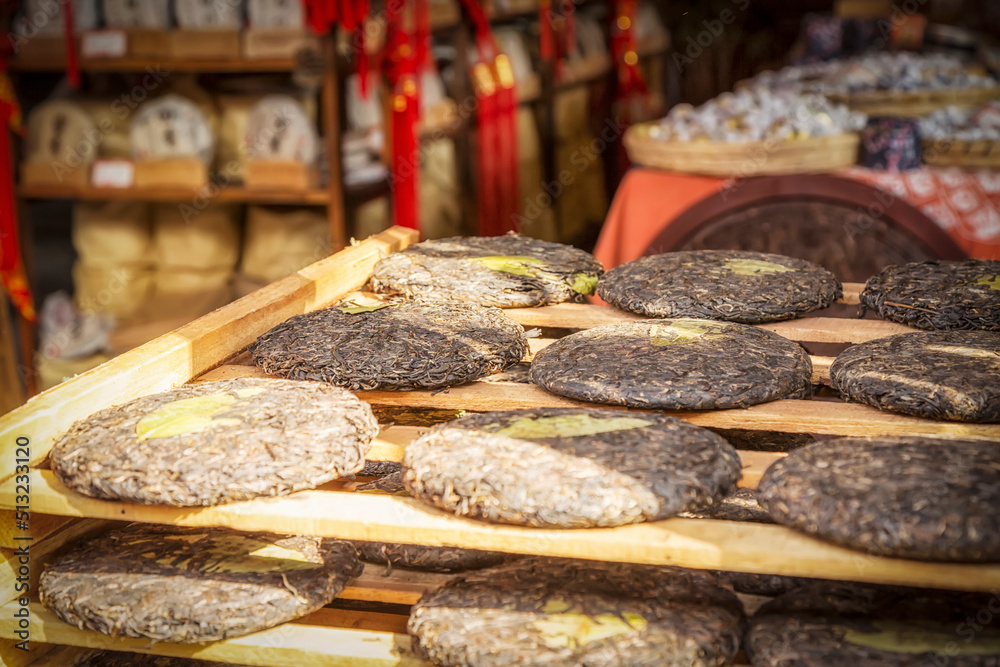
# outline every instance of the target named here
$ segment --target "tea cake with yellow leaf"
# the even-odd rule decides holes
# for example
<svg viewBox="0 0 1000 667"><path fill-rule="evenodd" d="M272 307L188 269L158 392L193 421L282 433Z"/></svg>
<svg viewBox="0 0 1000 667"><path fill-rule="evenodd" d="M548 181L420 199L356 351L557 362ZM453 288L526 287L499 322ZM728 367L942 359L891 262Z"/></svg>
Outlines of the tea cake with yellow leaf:
<svg viewBox="0 0 1000 667"><path fill-rule="evenodd" d="M549 408L472 414L435 427L407 446L404 456L404 482L411 495L424 502L457 515L493 522L551 528L579 528L615 526L667 518L688 510L705 507L734 491L742 470L736 450L716 434L673 417L654 413L626 413L618 410L585 408Z"/></svg>
<svg viewBox="0 0 1000 667"><path fill-rule="evenodd" d="M938 261L916 262L887 268L867 281L859 297L863 308L872 309L882 318L923 330L1000 330L1000 260L968 259L959 261Z"/></svg>
<svg viewBox="0 0 1000 667"><path fill-rule="evenodd" d="M884 410L933 419L979 423L1000 422L1000 332L955 330L943 332L922 332L897 335L870 341L850 347L835 358L830 369L831 383L846 400L872 406Z"/></svg>
<svg viewBox="0 0 1000 667"><path fill-rule="evenodd" d="M959 593L931 590L834 582L814 582L793 590L763 605L752 617L744 645L753 667L942 667L1000 667L1000 631L983 617L996 618L993 610L1000 609L1000 600L995 593Z"/></svg>
<svg viewBox="0 0 1000 667"><path fill-rule="evenodd" d="M744 622L743 606L732 592L721 587L710 574L677 568L559 559L528 558L498 567L464 574L425 594L412 609L408 626L418 652L435 664L477 667L516 665L585 665L592 667L627 665L675 665L704 666L730 664L739 648Z"/></svg>
<svg viewBox="0 0 1000 667"><path fill-rule="evenodd" d="M600 262L590 254L570 246L521 236L512 232L505 236L489 237L454 237L423 242L383 258L374 268L371 280L373 292L437 300L457 300L504 308L528 307L583 300L584 296L592 294L603 271Z"/></svg>
<svg viewBox="0 0 1000 667"><path fill-rule="evenodd" d="M351 543L323 538L240 532L224 528L184 527L132 524L83 543L52 563L42 574L39 587L40 601L66 622L78 628L118 637L142 637L157 642L191 643L223 640L266 629L311 613L330 603L349 581L363 571Z"/></svg>
<svg viewBox="0 0 1000 667"><path fill-rule="evenodd" d="M811 394L811 361L802 346L777 334L757 327L734 323L693 319L644 320L600 326L563 337L537 353L531 365L530 379L549 392L577 400L641 408L676 410L693 410L739 408L784 398L808 398Z"/></svg>
<svg viewBox="0 0 1000 667"><path fill-rule="evenodd" d="M62 483L73 490L92 497L138 503L183 506L206 506L267 496L278 496L317 486L361 470L378 426L369 406L346 391L324 383L244 378L184 386L99 411L73 425L56 443L50 455L51 468Z"/></svg>
<svg viewBox="0 0 1000 667"><path fill-rule="evenodd" d="M791 319L812 311L828 307L842 295L842 285L833 274L820 266L805 260L769 253L729 250L696 250L674 252L643 257L610 270L602 277L597 289L598 295L610 304L624 310L649 317L675 318L679 317L700 318L753 324Z"/></svg>
<svg viewBox="0 0 1000 667"><path fill-rule="evenodd" d="M354 391L380 389L393 390L434 389L466 383L505 369L521 360L527 352L527 343L522 326L508 318L499 309L458 302L401 301L370 306L342 302L327 308L295 316L260 336L251 348L254 363L268 373L292 379L325 381Z"/></svg>

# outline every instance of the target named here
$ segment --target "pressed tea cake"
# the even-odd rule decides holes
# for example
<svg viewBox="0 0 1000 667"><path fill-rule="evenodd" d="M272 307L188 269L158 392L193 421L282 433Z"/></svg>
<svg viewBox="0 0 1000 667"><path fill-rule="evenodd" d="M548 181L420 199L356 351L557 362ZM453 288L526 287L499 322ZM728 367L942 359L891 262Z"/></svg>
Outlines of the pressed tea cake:
<svg viewBox="0 0 1000 667"><path fill-rule="evenodd" d="M530 376L533 382L550 392L577 400L642 408L669 409L718 409L744 407L783 398L808 398L811 394L811 362L804 349L796 343L761 328L741 324L691 319L663 319L611 324L575 333L560 339L537 353L531 364Z"/></svg>
<svg viewBox="0 0 1000 667"><path fill-rule="evenodd" d="M926 437L882 437L837 438L795 450L769 467L757 487L761 502L776 522L848 548L862 550L873 555L936 561L981 562L1000 562L1000 442L937 439Z"/></svg>
<svg viewBox="0 0 1000 667"><path fill-rule="evenodd" d="M977 624L976 616L1000 604L996 593L963 593L836 582L815 582L795 589L765 604L752 617L744 645L754 667L961 667L1000 667L1000 634L995 623Z"/></svg>
<svg viewBox="0 0 1000 667"><path fill-rule="evenodd" d="M410 301L367 307L343 303L293 317L260 336L251 348L254 363L268 373L292 379L323 381L352 390L386 389L391 390L433 389L466 383L502 370L522 360L528 348L523 328L497 309L456 302L442 303Z"/></svg>
<svg viewBox="0 0 1000 667"><path fill-rule="evenodd" d="M976 331L951 331L903 334L873 340L850 347L837 357L830 368L831 383L845 399L890 411L935 419L970 422L1000 422L1000 332Z"/></svg>
<svg viewBox="0 0 1000 667"><path fill-rule="evenodd" d="M310 537L241 532L223 528L184 527L132 524L81 544L52 563L41 575L39 590L41 602L64 621L74 626L112 636L143 637L160 642L188 643L214 641L245 635L306 615L326 605L363 569L350 542Z"/></svg>
<svg viewBox="0 0 1000 667"><path fill-rule="evenodd" d="M418 651L438 665L478 666L537 665L582 665L597 667L627 664L661 667L704 667L729 664L739 648L744 622L743 608L734 594L718 585L714 577L706 573L676 568L558 559L527 558L491 569L462 574L439 588L426 593L412 609L408 627Z"/></svg>
<svg viewBox="0 0 1000 667"><path fill-rule="evenodd" d="M880 273L868 279L860 296L862 306L873 310L884 319L925 330L948 330L961 329L1000 330L1000 261L993 260L968 259L959 261L939 261L917 262L887 268Z"/></svg>
<svg viewBox="0 0 1000 667"><path fill-rule="evenodd" d="M648 256L621 265L607 272L597 286L597 295L615 307L649 317L690 317L748 323L759 323L786 320L829 306L842 295L842 285L832 273L811 262L778 254L731 250L692 250Z"/></svg>
<svg viewBox="0 0 1000 667"><path fill-rule="evenodd" d="M184 506L212 505L309 489L360 470L378 426L369 406L348 392L323 383L243 378L185 386L136 399L120 406L103 409L74 424L55 444L50 456L51 467L63 485L88 496L139 503Z"/></svg>
<svg viewBox="0 0 1000 667"><path fill-rule="evenodd" d="M406 447L403 463L405 486L415 498L455 514L489 521L540 527L585 527L612 526L661 519L715 502L732 491L742 472L738 455L726 441L711 432L666 415L591 408L548 408L485 413L467 416L436 426Z"/></svg>
<svg viewBox="0 0 1000 667"><path fill-rule="evenodd" d="M420 243L386 257L375 266L371 280L373 292L436 300L458 300L505 308L547 305L568 301L582 301L584 296L592 294L602 272L601 264L590 254L567 245L543 241L511 233L505 236L489 237L454 237Z"/></svg>

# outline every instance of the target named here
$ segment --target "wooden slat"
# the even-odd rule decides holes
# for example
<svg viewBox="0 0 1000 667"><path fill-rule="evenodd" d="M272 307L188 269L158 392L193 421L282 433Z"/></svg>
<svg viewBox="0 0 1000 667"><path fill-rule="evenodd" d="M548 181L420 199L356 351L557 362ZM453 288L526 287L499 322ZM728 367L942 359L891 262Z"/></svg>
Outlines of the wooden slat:
<svg viewBox="0 0 1000 667"><path fill-rule="evenodd" d="M29 527L28 535L32 538L31 543L37 543L44 539L67 524L71 520L66 517L40 514L30 514L28 521ZM0 510L0 548L9 549L14 549L24 544L24 540L14 539L26 535L18 527L14 510Z"/></svg>
<svg viewBox="0 0 1000 667"><path fill-rule="evenodd" d="M297 667L317 665L333 667L423 666L427 664L414 656L408 636L399 632L401 616L391 621L397 631L358 629L348 627L360 618L363 625L373 623L374 616L389 616L349 612L326 608L294 622L242 637L204 644L151 643L148 639L118 638L78 629L62 621L39 603L32 603L30 609L32 617L31 636L33 641L81 647L133 652L271 667ZM0 637L13 638L13 606L0 607Z"/></svg>
<svg viewBox="0 0 1000 667"><path fill-rule="evenodd" d="M860 304L859 296L864 287L864 283L843 283L843 295L839 302L850 305L856 305Z"/></svg>
<svg viewBox="0 0 1000 667"><path fill-rule="evenodd" d="M122 355L68 382L50 389L0 419L0 456L5 463L0 481L11 477L17 437L29 438L33 465L44 460L56 438L75 421L99 409L177 386L221 363L254 341L256 337L293 315L316 309L357 288L367 280L373 266L382 255L405 247L418 237L415 231L392 228L255 292L191 323Z"/></svg>
<svg viewBox="0 0 1000 667"><path fill-rule="evenodd" d="M104 532L115 524L109 521L94 519L83 519L67 523L43 540L19 545L28 547L29 592L36 592L38 580L45 566L52 558L70 545L82 539ZM0 549L0 603L6 603L25 594L14 589L19 577L20 557L14 549Z"/></svg>
<svg viewBox="0 0 1000 667"><path fill-rule="evenodd" d="M658 522L605 529L546 530L491 524L458 518L426 506L413 499L395 496L317 490L302 492L283 498L263 499L208 508L181 508L127 504L86 498L64 488L50 471L32 472L32 503L45 513L108 518L185 526L227 526L243 530L306 534L350 539L471 548L561 557L571 557L713 569L966 590L990 590L1000 587L1000 565L939 564L877 557L830 545L780 526L737 522L677 518ZM12 492L10 482L0 486L0 506L9 506Z"/></svg>
<svg viewBox="0 0 1000 667"><path fill-rule="evenodd" d="M61 667L74 664L79 657L85 654L88 650L75 647L59 646L52 644L41 644L31 641L30 646L30 654L31 658L28 664L32 667Z"/></svg>
<svg viewBox="0 0 1000 667"><path fill-rule="evenodd" d="M72 662L56 662L52 660L53 652L57 649L53 645L36 643L30 640L28 644L28 651L24 651L16 647L20 639L0 639L0 654L4 667L26 667L30 665L40 665L44 664L57 665L72 665ZM45 663L41 662L45 656L49 656Z"/></svg>
<svg viewBox="0 0 1000 667"><path fill-rule="evenodd" d="M931 435L1000 441L1000 424L971 424L956 422L942 422L884 412L866 406L836 401L804 400L780 400L743 409L704 411L680 411L667 413L695 424L707 427L840 435ZM437 392L423 391L402 392L380 391L357 392L358 397L374 405L420 407L448 410L490 411L525 408L594 406L551 394L534 385L497 382L478 382Z"/></svg>
<svg viewBox="0 0 1000 667"><path fill-rule="evenodd" d="M346 599L393 604L414 605L426 590L442 585L455 575L404 569L394 567L390 570L384 565L366 563L364 572L342 591L338 597Z"/></svg>

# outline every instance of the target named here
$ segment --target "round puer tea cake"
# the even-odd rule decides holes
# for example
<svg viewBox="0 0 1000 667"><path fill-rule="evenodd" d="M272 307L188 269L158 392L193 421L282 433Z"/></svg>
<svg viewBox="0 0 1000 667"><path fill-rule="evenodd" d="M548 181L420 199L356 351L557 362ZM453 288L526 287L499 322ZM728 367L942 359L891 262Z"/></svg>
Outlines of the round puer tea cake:
<svg viewBox="0 0 1000 667"><path fill-rule="evenodd" d="M251 347L254 362L266 372L291 379L324 381L352 390L394 390L435 389L466 383L504 369L520 361L528 350L523 328L497 309L462 303L401 302L372 308L343 303L324 309L295 316L259 337Z"/></svg>
<svg viewBox="0 0 1000 667"><path fill-rule="evenodd" d="M145 637L155 641L185 643L216 641L262 630L311 613L329 603L363 569L350 542L311 537L248 533L221 528L180 527L133 524L84 543L52 563L41 575L39 590L41 602L63 620L76 627L114 636Z"/></svg>
<svg viewBox="0 0 1000 667"><path fill-rule="evenodd" d="M935 419L970 422L1000 422L1000 332L974 331L952 331L903 334L873 340L850 347L836 358L830 368L831 383L845 399L890 411Z"/></svg>
<svg viewBox="0 0 1000 667"><path fill-rule="evenodd" d="M435 572L452 572L494 566L510 559L509 554L471 549L364 541L355 541L359 556L364 561L385 565L390 568L397 566ZM404 484L402 469L370 482L355 486L353 491L365 493L381 493L405 496L409 496Z"/></svg>
<svg viewBox="0 0 1000 667"><path fill-rule="evenodd" d="M808 398L811 393L811 360L800 345L764 329L740 324L688 319L636 321L602 326L572 334L556 341L536 354L531 365L530 376L533 382L550 392L578 400L642 408L676 409L715 409L738 408L784 398Z"/></svg>
<svg viewBox="0 0 1000 667"><path fill-rule="evenodd" d="M689 317L748 323L772 322L790 319L812 311L828 307L842 295L842 285L832 273L808 261L776 254L730 250L692 250L648 256L621 265L607 272L602 278L597 288L598 295L610 304L627 311L650 317Z"/></svg>
<svg viewBox="0 0 1000 667"><path fill-rule="evenodd" d="M946 330L965 329L1000 330L1000 260L967 259L959 261L939 261L917 262L887 268L880 273L868 279L860 296L862 306L873 310L884 319L925 330Z"/></svg>
<svg viewBox="0 0 1000 667"><path fill-rule="evenodd" d="M848 548L863 550L874 555L937 561L976 562L1000 562L1000 447L997 442L949 440L912 436L840 438L804 447L775 462L764 474L757 489L762 503L775 521Z"/></svg>
<svg viewBox="0 0 1000 667"><path fill-rule="evenodd" d="M585 665L592 667L619 665L677 665L704 666L729 664L739 648L744 622L743 610L735 594L719 586L710 574L676 568L558 559L526 558L500 567L463 574L435 590L427 592L412 609L408 626L418 652L439 665L471 666L544 665Z"/></svg>
<svg viewBox="0 0 1000 667"><path fill-rule="evenodd" d="M795 589L763 605L751 619L744 646L753 667L977 667L1000 667L1000 633L994 624L977 625L976 614L997 608L998 598L991 593L964 593L835 582L817 582Z"/></svg>
<svg viewBox="0 0 1000 667"><path fill-rule="evenodd" d="M600 262L588 253L570 246L535 239L511 233L505 236L487 237L454 237L423 242L383 258L374 268L371 283L374 292L437 300L457 300L504 308L525 307L554 304L567 301L582 301L584 296L592 293L603 271Z"/></svg>
<svg viewBox="0 0 1000 667"><path fill-rule="evenodd" d="M93 497L147 504L202 506L287 494L316 486L361 470L378 426L369 406L346 391L323 383L244 378L184 386L102 410L74 424L56 443L50 455L52 469L62 483L77 492Z"/></svg>
<svg viewBox="0 0 1000 667"><path fill-rule="evenodd" d="M403 460L405 486L415 498L455 514L495 522L532 526L577 528L620 525L666 518L689 509L706 506L733 491L742 471L737 453L722 437L678 419L657 413L624 413L618 410L581 408L549 408L473 414L435 427L407 446Z"/></svg>

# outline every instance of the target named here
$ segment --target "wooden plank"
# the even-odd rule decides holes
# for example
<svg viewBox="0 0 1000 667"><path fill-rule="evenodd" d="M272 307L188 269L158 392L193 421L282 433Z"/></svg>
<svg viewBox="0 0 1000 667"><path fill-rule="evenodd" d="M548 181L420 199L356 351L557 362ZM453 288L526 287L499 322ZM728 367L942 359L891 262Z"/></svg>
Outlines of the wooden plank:
<svg viewBox="0 0 1000 667"><path fill-rule="evenodd" d="M864 288L865 283L842 283L843 289L843 295L839 302L850 305L859 305L860 303L859 295Z"/></svg>
<svg viewBox="0 0 1000 667"><path fill-rule="evenodd" d="M73 662L56 662L53 658L56 647L50 644L37 644L30 640L28 644L28 652L16 647L20 639L0 639L0 654L4 667L26 667L30 665L71 665ZM43 658L47 658L45 662L41 662Z"/></svg>
<svg viewBox="0 0 1000 667"><path fill-rule="evenodd" d="M700 426L722 428L839 435L924 435L978 439L1000 442L1000 424L971 424L956 422L942 422L884 412L866 406L838 401L796 400L788 399L761 404L742 409L703 411L679 411L667 413ZM418 407L481 412L525 408L594 406L590 404L553 395L534 385L497 382L478 382L437 392L423 391L400 392L382 391L357 392L358 397L374 405Z"/></svg>
<svg viewBox="0 0 1000 667"><path fill-rule="evenodd" d="M1000 565L941 564L884 558L827 544L778 525L680 518L608 529L546 530L491 524L458 518L406 497L320 490L301 492L287 497L263 499L208 508L185 508L137 505L85 498L64 488L50 471L32 472L32 504L45 513L190 526L227 526L243 530L306 534L351 539L459 547L551 556L656 564L746 572L863 581L902 585L984 591L1000 588ZM0 486L0 506L9 506L13 496L10 482Z"/></svg>
<svg viewBox="0 0 1000 667"><path fill-rule="evenodd" d="M41 644L31 641L30 648L31 662L27 663L32 667L64 667L68 665L74 665L78 659L90 652L89 649L67 646L59 646L52 644Z"/></svg>
<svg viewBox="0 0 1000 667"><path fill-rule="evenodd" d="M408 635L397 632L351 628L338 625L363 613L324 609L302 619L260 632L218 642L199 644L152 643L147 639L113 637L79 629L63 622L38 602L30 605L32 618L31 635L32 641L91 648L133 652L271 667L300 667L304 665L330 667L395 666L423 666L427 664L414 656ZM0 607L0 637L13 638L13 606Z"/></svg>
<svg viewBox="0 0 1000 667"><path fill-rule="evenodd" d="M395 567L390 570L384 565L366 563L364 572L347 586L338 597L346 599L393 604L414 605L426 590L442 585L455 575L404 569Z"/></svg>
<svg viewBox="0 0 1000 667"><path fill-rule="evenodd" d="M14 549L0 549L0 604L8 602L29 592L36 592L38 581L45 566L54 558L71 545L81 540L104 532L116 524L110 521L94 519L84 519L69 522L43 540L17 545L28 549L27 562L29 591L16 591L16 584L23 583L23 574L20 569L25 564L21 562L22 556Z"/></svg>
<svg viewBox="0 0 1000 667"><path fill-rule="evenodd" d="M244 348L272 327L294 315L322 307L365 282L378 259L386 253L405 247L417 239L416 231L393 228L301 270L174 331L126 353L72 380L39 395L0 419L0 456L6 463L0 481L11 477L17 437L28 438L33 466L45 459L56 437L75 421L99 409L177 386L217 365Z"/></svg>
<svg viewBox="0 0 1000 667"><path fill-rule="evenodd" d="M29 527L28 535L32 538L31 543L37 543L64 526L71 520L65 517L41 514L30 514L28 521ZM13 549L23 545L25 540L19 540L14 538L25 536L24 532L17 527L15 512L11 510L0 510L0 548Z"/></svg>

